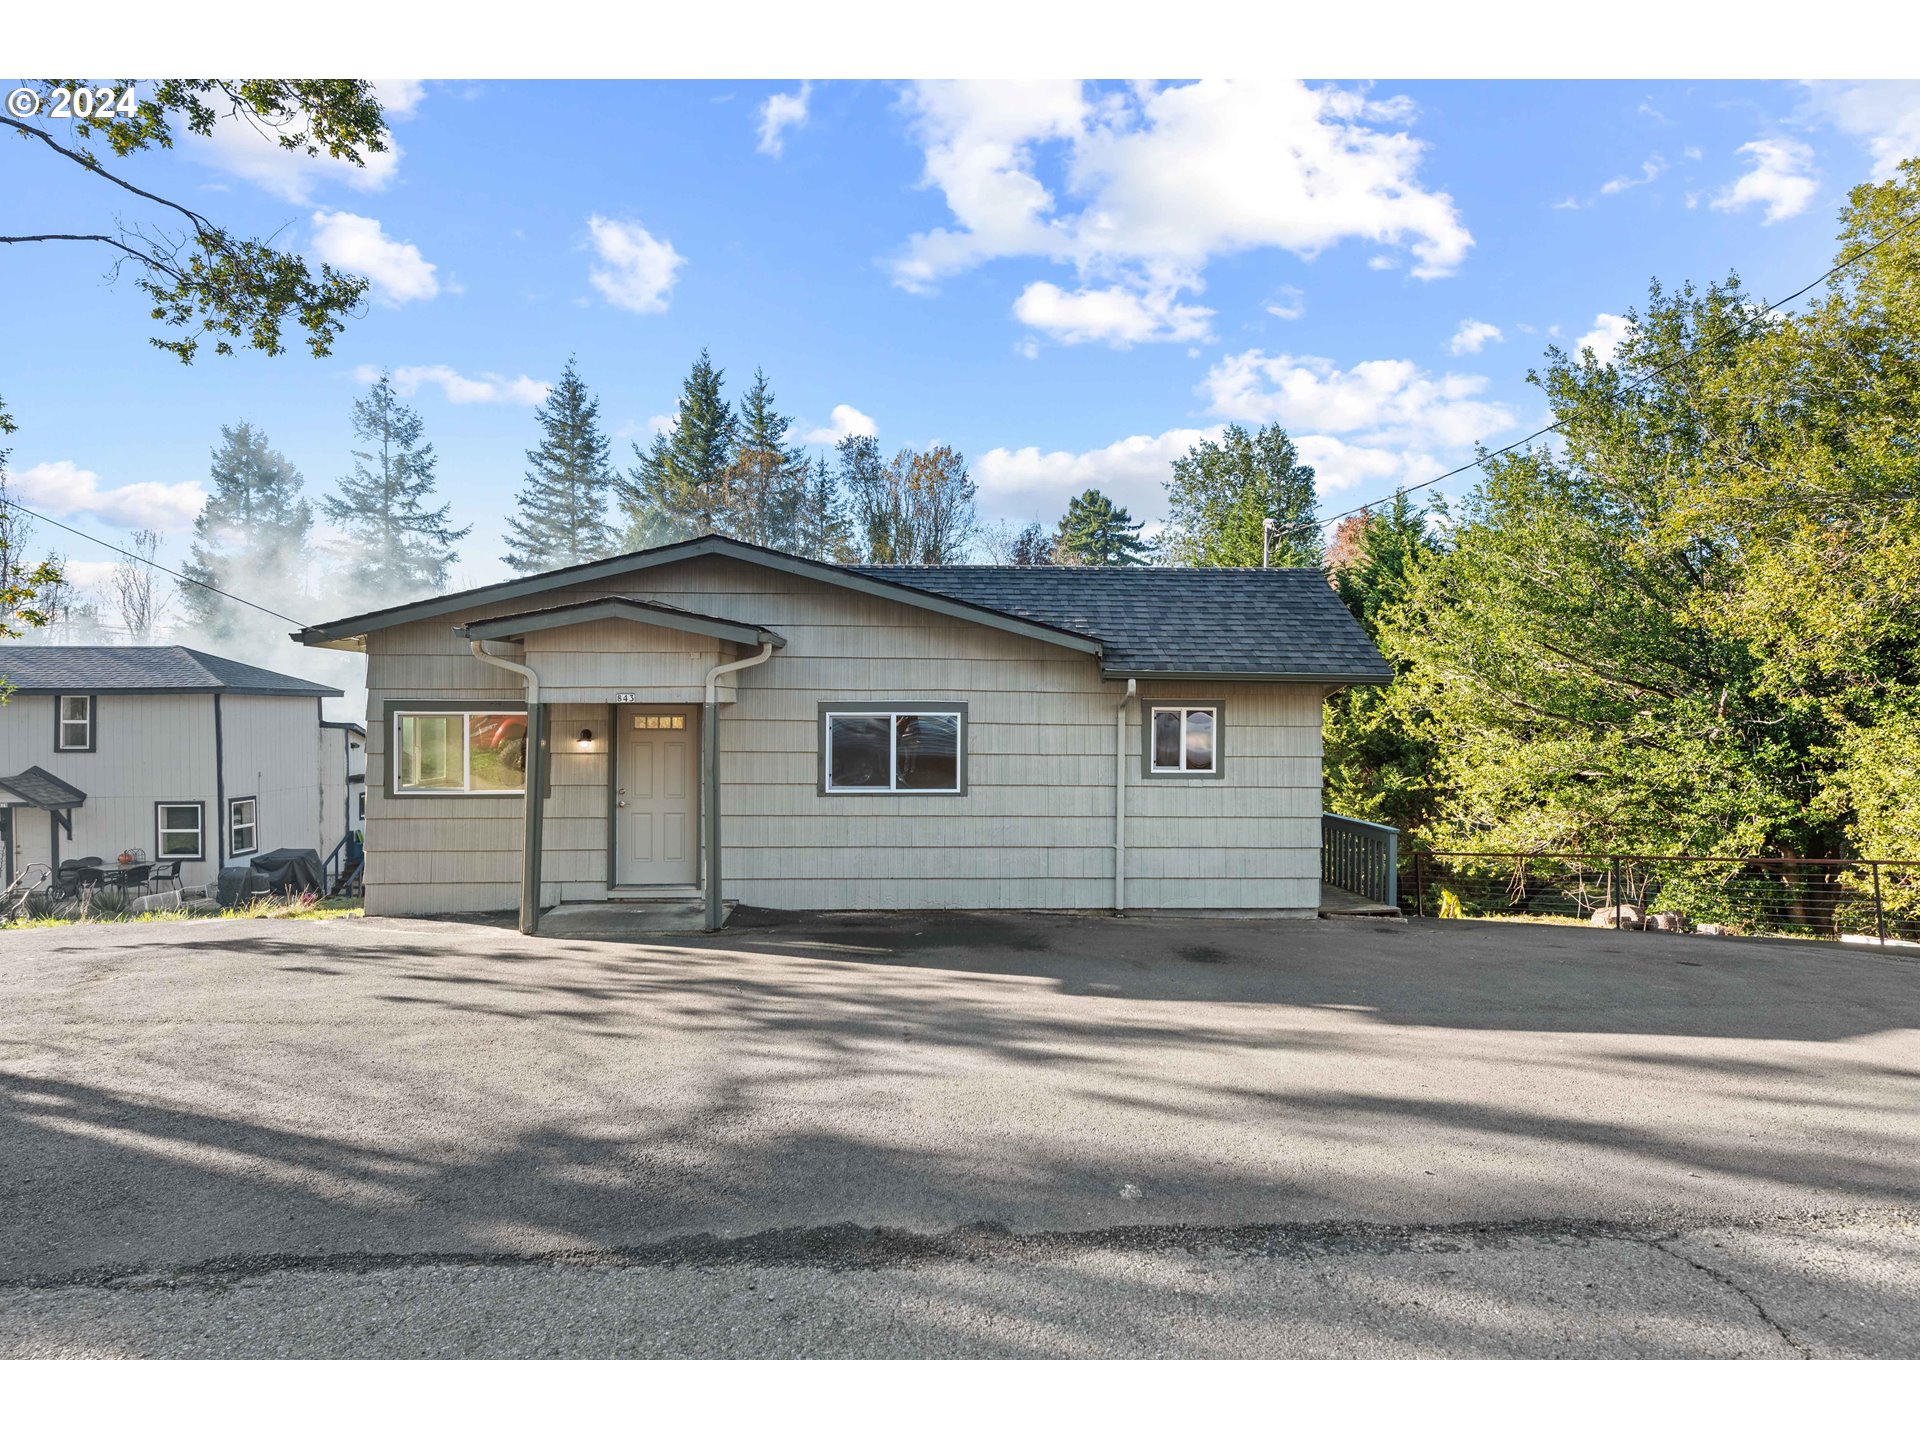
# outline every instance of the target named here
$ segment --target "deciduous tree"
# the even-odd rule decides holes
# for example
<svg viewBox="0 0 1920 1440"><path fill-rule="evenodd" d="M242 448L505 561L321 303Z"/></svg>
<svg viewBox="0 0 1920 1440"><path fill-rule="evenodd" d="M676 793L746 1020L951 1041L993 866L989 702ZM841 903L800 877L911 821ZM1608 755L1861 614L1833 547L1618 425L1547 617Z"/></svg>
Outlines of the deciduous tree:
<svg viewBox="0 0 1920 1440"><path fill-rule="evenodd" d="M1262 563L1265 522L1271 520L1270 563L1276 566L1318 565L1321 557L1313 468L1302 463L1292 440L1278 424L1270 424L1253 433L1236 424L1228 426L1219 441L1201 440L1176 462L1167 485L1170 522L1163 546L1173 563L1191 566L1258 566Z"/></svg>

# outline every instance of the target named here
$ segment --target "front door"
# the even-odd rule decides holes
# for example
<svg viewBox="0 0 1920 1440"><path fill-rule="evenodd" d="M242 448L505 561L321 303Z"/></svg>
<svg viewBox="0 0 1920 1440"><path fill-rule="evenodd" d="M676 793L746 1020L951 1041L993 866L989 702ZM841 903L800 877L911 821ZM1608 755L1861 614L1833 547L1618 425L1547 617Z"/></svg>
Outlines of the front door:
<svg viewBox="0 0 1920 1440"><path fill-rule="evenodd" d="M616 781L616 885L694 885L698 878L697 827L697 710L620 710L621 723Z"/></svg>

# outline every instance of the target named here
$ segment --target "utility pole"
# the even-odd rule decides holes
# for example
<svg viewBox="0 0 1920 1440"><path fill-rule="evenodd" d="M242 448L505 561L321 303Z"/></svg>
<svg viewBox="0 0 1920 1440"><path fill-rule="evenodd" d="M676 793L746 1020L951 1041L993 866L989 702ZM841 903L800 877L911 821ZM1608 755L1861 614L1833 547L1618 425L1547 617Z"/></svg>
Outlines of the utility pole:
<svg viewBox="0 0 1920 1440"><path fill-rule="evenodd" d="M1271 516L1263 518L1263 537L1262 568L1268 568L1270 561L1270 545L1272 533L1276 527L1275 522Z"/></svg>

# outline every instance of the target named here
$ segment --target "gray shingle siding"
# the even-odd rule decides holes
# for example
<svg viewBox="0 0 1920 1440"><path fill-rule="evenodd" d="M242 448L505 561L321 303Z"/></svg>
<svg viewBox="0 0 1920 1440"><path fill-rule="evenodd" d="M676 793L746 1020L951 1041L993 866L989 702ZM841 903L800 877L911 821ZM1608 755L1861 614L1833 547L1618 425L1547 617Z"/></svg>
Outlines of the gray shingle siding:
<svg viewBox="0 0 1920 1440"><path fill-rule="evenodd" d="M1390 666L1317 569L1184 569L1149 567L862 566L856 572L1098 638L1104 646L1102 669L1114 675L1227 675L1384 682L1393 678Z"/></svg>
<svg viewBox="0 0 1920 1440"><path fill-rule="evenodd" d="M22 694L144 692L149 693L216 692L284 695L341 696L338 689L182 646L24 646L0 647L0 675Z"/></svg>

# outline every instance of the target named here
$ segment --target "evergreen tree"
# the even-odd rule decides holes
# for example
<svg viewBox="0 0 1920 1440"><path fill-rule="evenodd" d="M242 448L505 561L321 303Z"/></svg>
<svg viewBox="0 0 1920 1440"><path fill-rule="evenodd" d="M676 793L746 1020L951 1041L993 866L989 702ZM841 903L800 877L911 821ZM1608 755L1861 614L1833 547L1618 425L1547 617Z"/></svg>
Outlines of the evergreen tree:
<svg viewBox="0 0 1920 1440"><path fill-rule="evenodd" d="M615 479L609 464L609 446L598 425L599 402L590 396L570 358L557 386L534 414L544 431L540 446L525 453L530 466L506 531L509 550L504 563L525 574L604 557L614 552L617 539L606 515L607 497Z"/></svg>
<svg viewBox="0 0 1920 1440"><path fill-rule="evenodd" d="M1319 565L1321 558L1313 468L1301 463L1292 441L1278 424L1271 424L1252 434L1239 425L1229 425L1219 442L1200 441L1175 463L1167 486L1171 523L1165 547L1175 563L1192 566L1260 566L1263 554L1263 522L1272 519L1270 563L1275 566Z"/></svg>
<svg viewBox="0 0 1920 1440"><path fill-rule="evenodd" d="M181 586L181 599L193 628L204 638L228 641L260 624L255 615L203 587L210 585L246 597L303 598L313 515L310 504L303 497L304 479L283 454L271 447L264 433L245 422L222 429L222 444L212 452L211 492L193 526L194 537L183 573L196 583ZM288 608L267 598L274 608Z"/></svg>
<svg viewBox="0 0 1920 1440"><path fill-rule="evenodd" d="M724 474L724 502L718 526L741 540L782 549L795 548L796 530L808 490L809 468L803 448L786 443L792 419L779 413L766 375L756 370L753 386L742 399L737 425L737 446Z"/></svg>
<svg viewBox="0 0 1920 1440"><path fill-rule="evenodd" d="M1071 499L1059 527L1056 549L1062 563L1086 566L1137 566L1146 562L1150 547L1140 538L1141 524L1132 521L1129 512L1094 487Z"/></svg>
<svg viewBox="0 0 1920 1440"><path fill-rule="evenodd" d="M839 564L856 563L859 557L845 503L834 475L825 458L817 458L806 486L794 527L793 546L798 553L813 559Z"/></svg>
<svg viewBox="0 0 1920 1440"><path fill-rule="evenodd" d="M428 509L426 502L434 495L436 459L433 446L423 441L423 419L395 396L389 376L383 372L366 395L354 401L351 420L355 438L369 448L353 450L354 474L339 479L339 495L322 498L323 513L348 533L351 547L345 563L345 576L356 596L380 596L384 604L444 589L450 565L459 558L453 546L472 529L448 527L449 505Z"/></svg>
<svg viewBox="0 0 1920 1440"><path fill-rule="evenodd" d="M849 434L836 445L838 488L848 504L855 545L871 564L894 563L896 555L897 516L889 503L886 469L875 437Z"/></svg>
<svg viewBox="0 0 1920 1440"><path fill-rule="evenodd" d="M635 446L637 465L630 473L621 499L627 518L626 544L635 549L713 532L726 517L727 470L732 461L738 420L722 395L724 372L714 368L704 348L683 384L672 431L656 437L646 452ZM770 411L771 393L764 396Z"/></svg>

